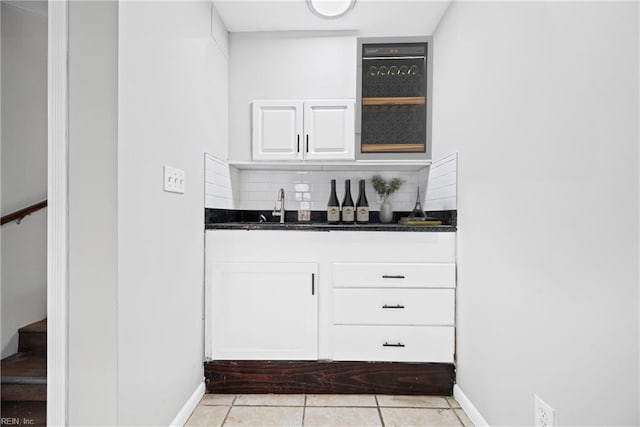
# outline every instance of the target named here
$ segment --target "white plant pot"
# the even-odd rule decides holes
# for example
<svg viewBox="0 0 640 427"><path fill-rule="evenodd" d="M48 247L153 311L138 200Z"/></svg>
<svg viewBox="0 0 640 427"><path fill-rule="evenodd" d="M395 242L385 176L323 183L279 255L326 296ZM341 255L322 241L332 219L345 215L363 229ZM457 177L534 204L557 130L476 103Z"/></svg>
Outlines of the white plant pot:
<svg viewBox="0 0 640 427"><path fill-rule="evenodd" d="M388 223L392 222L393 218L393 208L391 204L388 200L386 200L381 204L380 209L380 221L383 223Z"/></svg>

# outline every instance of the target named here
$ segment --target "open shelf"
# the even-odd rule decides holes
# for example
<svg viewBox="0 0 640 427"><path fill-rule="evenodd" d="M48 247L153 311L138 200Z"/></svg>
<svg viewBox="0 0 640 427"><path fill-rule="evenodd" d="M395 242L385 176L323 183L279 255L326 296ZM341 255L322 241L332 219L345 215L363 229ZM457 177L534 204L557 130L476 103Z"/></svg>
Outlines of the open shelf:
<svg viewBox="0 0 640 427"><path fill-rule="evenodd" d="M229 165L241 170L270 170L293 171L376 171L384 170L397 171L418 171L430 165L431 160L366 160L344 161L320 162L306 161L302 162L294 161L238 161L228 160Z"/></svg>
<svg viewBox="0 0 640 427"><path fill-rule="evenodd" d="M376 144L362 144L361 149L363 153L380 153L386 152L390 153L405 152L410 152L414 153L419 152L425 152L425 143L409 143L401 144L397 143L383 144L378 143Z"/></svg>
<svg viewBox="0 0 640 427"><path fill-rule="evenodd" d="M425 97L369 97L367 98L362 98L362 106L387 105L425 105Z"/></svg>

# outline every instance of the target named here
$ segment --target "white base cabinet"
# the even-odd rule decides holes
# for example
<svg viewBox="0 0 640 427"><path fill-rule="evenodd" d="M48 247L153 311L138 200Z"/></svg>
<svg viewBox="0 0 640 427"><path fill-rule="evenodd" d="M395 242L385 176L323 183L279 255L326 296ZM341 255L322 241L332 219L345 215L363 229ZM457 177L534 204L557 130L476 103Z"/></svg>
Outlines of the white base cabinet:
<svg viewBox="0 0 640 427"><path fill-rule="evenodd" d="M410 326L411 327L391 326L341 325L334 327L334 343L333 360L344 361L376 361L453 363L454 337L454 327L448 327Z"/></svg>
<svg viewBox="0 0 640 427"><path fill-rule="evenodd" d="M317 360L318 308L318 301L316 289L317 264L305 263L213 263L211 271L213 288L212 301L213 359L260 360L282 359L291 360Z"/></svg>
<svg viewBox="0 0 640 427"><path fill-rule="evenodd" d="M411 362L431 362L452 363L454 352L455 289L455 263L335 263L333 269L333 289L334 325L333 360L359 360Z"/></svg>
<svg viewBox="0 0 640 427"><path fill-rule="evenodd" d="M455 232L282 231L274 230L209 230L206 237L207 269L207 310L206 353L211 359L381 361L453 363L455 350Z"/></svg>
<svg viewBox="0 0 640 427"><path fill-rule="evenodd" d="M455 305L455 291L450 289L355 289L344 288L334 289L333 300L334 324L339 325L359 324L376 325L427 325L450 326L454 325Z"/></svg>

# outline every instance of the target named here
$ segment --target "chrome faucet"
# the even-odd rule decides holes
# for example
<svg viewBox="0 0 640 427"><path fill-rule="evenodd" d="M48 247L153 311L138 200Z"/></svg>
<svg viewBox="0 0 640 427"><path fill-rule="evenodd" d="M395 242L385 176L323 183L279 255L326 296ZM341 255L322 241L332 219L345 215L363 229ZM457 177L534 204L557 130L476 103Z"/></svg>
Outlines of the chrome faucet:
<svg viewBox="0 0 640 427"><path fill-rule="evenodd" d="M275 217L279 216L281 218L280 219L279 223L284 224L285 220L285 195L284 190L282 187L279 191L278 197L277 201L280 201L280 209L278 210L277 211L275 205L272 214Z"/></svg>

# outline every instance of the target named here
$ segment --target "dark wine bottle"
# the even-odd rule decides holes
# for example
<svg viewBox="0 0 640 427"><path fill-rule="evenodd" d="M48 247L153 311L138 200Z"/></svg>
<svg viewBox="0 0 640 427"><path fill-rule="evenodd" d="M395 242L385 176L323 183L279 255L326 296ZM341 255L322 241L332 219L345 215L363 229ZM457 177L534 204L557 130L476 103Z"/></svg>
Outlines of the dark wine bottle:
<svg viewBox="0 0 640 427"><path fill-rule="evenodd" d="M369 207L368 202L366 197L365 186L365 180L359 180L359 196L356 205L356 221L360 224L367 224L369 221Z"/></svg>
<svg viewBox="0 0 640 427"><path fill-rule="evenodd" d="M355 222L354 213L354 204L353 200L351 196L350 187L350 181L348 178L345 182L345 196L342 205L342 222L346 224L352 224Z"/></svg>
<svg viewBox="0 0 640 427"><path fill-rule="evenodd" d="M339 223L340 219L340 205L337 197L336 190L336 180L331 180L331 192L327 207L327 222L331 224L335 224Z"/></svg>

